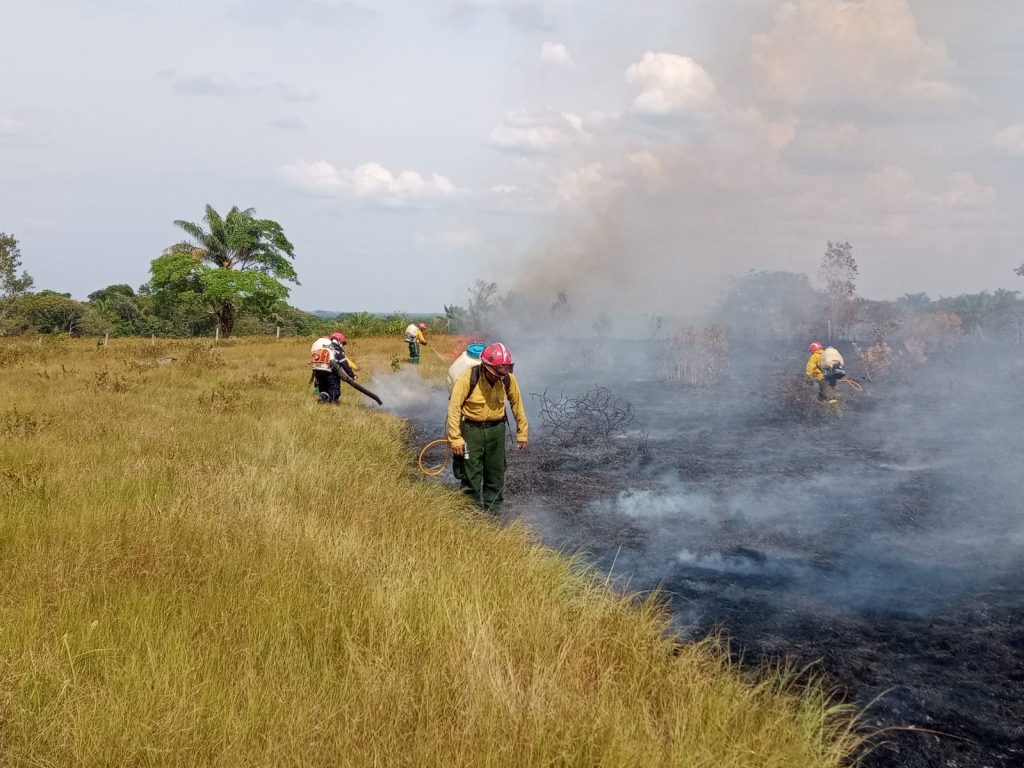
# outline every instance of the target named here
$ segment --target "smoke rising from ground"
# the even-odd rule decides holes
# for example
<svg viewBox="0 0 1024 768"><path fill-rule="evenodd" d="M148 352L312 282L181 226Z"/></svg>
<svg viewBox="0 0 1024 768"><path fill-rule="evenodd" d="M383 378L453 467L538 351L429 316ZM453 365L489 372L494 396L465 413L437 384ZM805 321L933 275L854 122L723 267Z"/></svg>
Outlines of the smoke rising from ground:
<svg viewBox="0 0 1024 768"><path fill-rule="evenodd" d="M638 427L622 441L628 451L602 470L592 501L565 500L574 513L543 515L540 523L560 543L588 548L600 568L612 567L635 588L705 578L728 579L781 605L813 601L830 610L920 612L946 609L965 594L1018 578L1017 565L1024 556L1024 519L1020 504L1024 483L1016 466L1024 452L1021 390L1007 392L1010 377L984 375L985 351L965 345L954 358L923 367L910 380L873 385L860 397L844 392L850 406L841 420L822 413L810 421L781 418L773 409L773 381L801 375L802 350L745 350L745 371L732 371L716 390L703 392L636 376L637 368L587 370L588 378L546 379L544 372L524 365L519 376L528 391L546 386L576 387L593 380L634 401ZM568 448L584 468L609 447ZM643 462L628 453L641 431L650 442L651 457ZM559 505L559 492L555 487L545 503ZM545 439L540 425L534 427L535 440Z"/></svg>

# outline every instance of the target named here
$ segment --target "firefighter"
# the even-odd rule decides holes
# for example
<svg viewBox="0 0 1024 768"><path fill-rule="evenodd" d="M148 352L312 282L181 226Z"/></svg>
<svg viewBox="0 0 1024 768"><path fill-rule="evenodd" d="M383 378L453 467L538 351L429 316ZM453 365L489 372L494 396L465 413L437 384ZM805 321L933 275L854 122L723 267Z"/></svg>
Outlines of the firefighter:
<svg viewBox="0 0 1024 768"><path fill-rule="evenodd" d="M420 356L419 345L428 345L423 332L427 329L426 323L421 322L417 324L411 322L405 330L405 339L408 345L409 351L409 362L413 364L419 364L420 360Z"/></svg>
<svg viewBox="0 0 1024 768"><path fill-rule="evenodd" d="M317 339L311 347L310 364L315 385L320 402L337 404L340 399L341 379L340 370L355 381L357 367L349 360L345 351L346 338L341 332L334 332L330 336Z"/></svg>
<svg viewBox="0 0 1024 768"><path fill-rule="evenodd" d="M453 455L453 473L461 482L464 491L487 511L497 512L502 502L506 463L505 446L507 418L505 408L506 399L510 404L516 424L516 441L518 450L524 450L527 444L528 424L518 383L513 373L513 362L509 350L501 343L492 343L483 350L480 357L481 362L463 371L453 386L447 414L447 435Z"/></svg>
<svg viewBox="0 0 1024 768"><path fill-rule="evenodd" d="M818 401L836 405L838 401L835 380L825 375L822 359L824 348L820 342L812 342L808 349L810 355L805 368L805 375L808 382L818 384Z"/></svg>

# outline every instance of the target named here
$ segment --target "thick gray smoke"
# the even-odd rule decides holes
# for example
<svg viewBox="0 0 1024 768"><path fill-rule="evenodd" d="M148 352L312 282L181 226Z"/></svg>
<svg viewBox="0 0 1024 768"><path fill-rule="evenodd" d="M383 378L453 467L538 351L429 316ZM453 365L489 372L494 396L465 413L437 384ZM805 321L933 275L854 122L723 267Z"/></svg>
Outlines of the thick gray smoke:
<svg viewBox="0 0 1024 768"><path fill-rule="evenodd" d="M1015 281L1004 251L971 245L979 266L966 275L955 244L991 217L997 193L950 148L968 127L952 116L969 91L938 31L956 36L966 18L951 3L800 1L768 4L739 23L710 22L709 36L724 40L715 53L668 49L637 52L624 75L632 100L613 111L596 104L570 121L585 141L549 161L554 201L548 236L527 254L503 254L496 277L510 297L487 316L484 332L512 348L525 392L577 395L598 384L636 404L636 427L598 446L559 446L523 471L539 475L526 515L562 546L591 549L596 563L645 586L713 580L724 589L755 589L783 602L787 596L855 609L927 610L962 593L996 584L1024 554L1019 462L1023 447L1020 380L992 369L990 360L1007 350L964 343L946 357L908 365L854 397L842 418L786 412L778 389L800 379L808 340L802 328L825 329L824 307L795 290L780 324L779 305L723 306L730 276L752 270L816 273L827 240L852 240L863 295L888 299L905 292L994 289ZM942 126L945 149L907 141L924 122ZM546 438L537 400L527 402L539 453ZM855 330L867 345L877 331L864 324ZM846 348L852 372L862 378L852 348Z"/></svg>
<svg viewBox="0 0 1024 768"><path fill-rule="evenodd" d="M869 384L863 394L843 393L848 406L841 418L821 411L806 419L778 408L776 386L800 377L804 357L799 346L746 350L719 385L706 391L658 380L656 353L644 367L631 360L565 377L524 365L519 376L527 389L584 387L584 381L605 384L636 404L637 429L603 445L562 447L561 454L591 480L590 498L581 500L550 486L541 503L528 503L526 513L558 546L589 551L594 563L636 589L664 585L670 593L682 585L681 622L696 621L719 598L748 592L769 603L822 613L840 610L914 613L945 609L968 593L992 589L1015 578L1024 552L1024 478L1018 468L1024 451L1024 393L1010 374L989 375L988 361L995 350L966 342L948 360L923 365L904 380ZM648 455L641 461L634 446L646 440ZM611 460L602 459L615 441L621 449Z"/></svg>

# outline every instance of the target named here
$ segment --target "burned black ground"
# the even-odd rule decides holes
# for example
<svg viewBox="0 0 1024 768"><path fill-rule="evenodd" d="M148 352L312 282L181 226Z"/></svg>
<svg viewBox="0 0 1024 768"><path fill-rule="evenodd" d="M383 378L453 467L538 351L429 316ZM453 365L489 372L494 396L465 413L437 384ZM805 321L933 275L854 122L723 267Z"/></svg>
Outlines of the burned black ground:
<svg viewBox="0 0 1024 768"><path fill-rule="evenodd" d="M1018 478L1024 446L1018 424L1024 400L1019 387L1007 379L970 376L972 360L958 361L967 377L944 368L918 380L869 385L861 396L844 389L845 406L840 414L792 403L773 384L792 374L781 360L707 390L688 389L656 380L599 380L636 404L637 428L626 434L587 443L560 443L535 425L529 452L511 457L505 515L522 517L554 547L585 554L590 563L624 589L635 593L659 588L670 604L679 633L687 639L723 630L738 658L751 665L782 659L818 666L842 699L863 708L867 726L887 730L864 758L867 766L1016 766L1024 764L1024 577L1020 564L1024 541ZM594 381L562 381L566 391L585 391Z"/></svg>

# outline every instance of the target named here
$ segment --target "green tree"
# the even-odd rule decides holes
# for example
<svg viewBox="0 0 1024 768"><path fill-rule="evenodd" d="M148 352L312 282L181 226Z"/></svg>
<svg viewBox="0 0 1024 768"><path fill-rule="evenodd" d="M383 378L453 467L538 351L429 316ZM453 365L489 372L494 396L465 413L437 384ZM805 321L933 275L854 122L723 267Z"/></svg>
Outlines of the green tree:
<svg viewBox="0 0 1024 768"><path fill-rule="evenodd" d="M89 294L88 299L89 307L110 326L111 332L124 336L151 334L161 331L159 320L152 314L152 298L142 295L137 295L130 285L122 284L114 284Z"/></svg>
<svg viewBox="0 0 1024 768"><path fill-rule="evenodd" d="M33 285L33 280L26 271L17 272L21 266L19 245L17 239L10 235L0 232L0 324L11 316L20 298L27 294Z"/></svg>
<svg viewBox="0 0 1024 768"><path fill-rule="evenodd" d="M981 340L985 340L989 332L994 332L997 337L1005 338L1010 337L1019 342L1024 340L1024 302L1020 298L1017 291L1000 289L993 293L986 291L974 294L966 294L940 299L939 306L955 313L961 317L965 331L977 336Z"/></svg>
<svg viewBox="0 0 1024 768"><path fill-rule="evenodd" d="M173 245L151 263L151 279L149 286L157 306L165 310L202 305L213 315L225 337L232 333L239 308L263 318L269 316L280 302L288 296L290 290L280 281L299 282L293 266L294 248L285 236L281 225L273 220L256 218L254 209L233 208L223 217L211 206L207 204L204 218L205 226L179 219L174 223L190 238Z"/></svg>
<svg viewBox="0 0 1024 768"><path fill-rule="evenodd" d="M67 333L73 335L83 332L82 324L87 314L87 305L70 298L69 294L46 290L25 296L22 305L22 312L27 323L25 330L33 330L43 333Z"/></svg>

